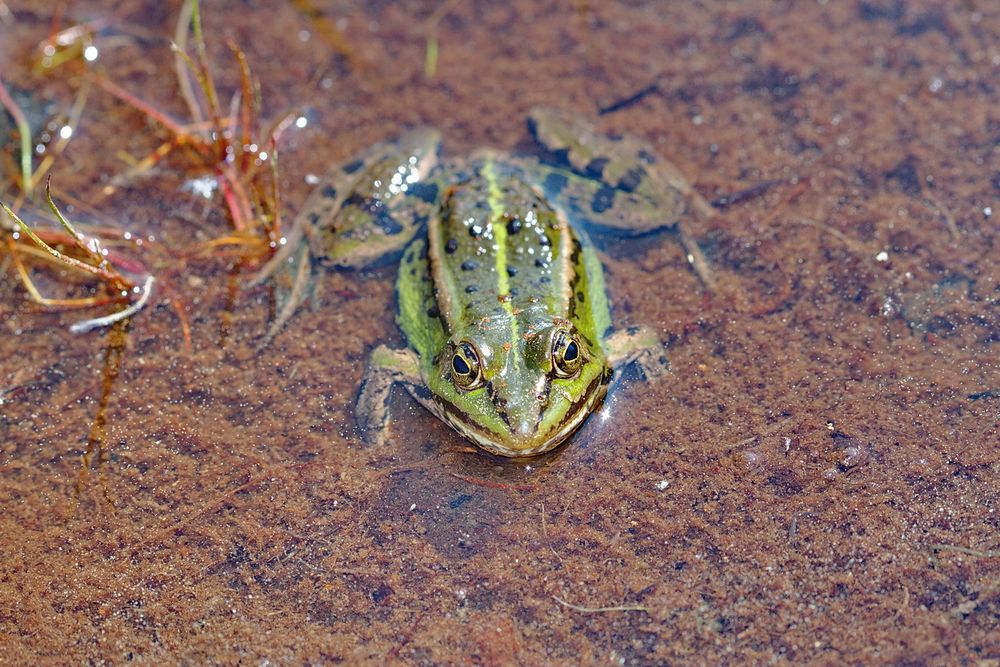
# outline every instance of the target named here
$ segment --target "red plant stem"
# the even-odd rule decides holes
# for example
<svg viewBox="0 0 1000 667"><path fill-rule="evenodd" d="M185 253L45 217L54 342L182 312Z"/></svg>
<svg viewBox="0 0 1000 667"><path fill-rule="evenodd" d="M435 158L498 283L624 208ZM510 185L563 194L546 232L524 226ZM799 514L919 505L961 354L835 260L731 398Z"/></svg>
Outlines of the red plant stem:
<svg viewBox="0 0 1000 667"><path fill-rule="evenodd" d="M165 127L179 138L187 136L187 134L182 126L146 102L125 90L101 75L95 73L94 77L98 85L114 96L134 107Z"/></svg>

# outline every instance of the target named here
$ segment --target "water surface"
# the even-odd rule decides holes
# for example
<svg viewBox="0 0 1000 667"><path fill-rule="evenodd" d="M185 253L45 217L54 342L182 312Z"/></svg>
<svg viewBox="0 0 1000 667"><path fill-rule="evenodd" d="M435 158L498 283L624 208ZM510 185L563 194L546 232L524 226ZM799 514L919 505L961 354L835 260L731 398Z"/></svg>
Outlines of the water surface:
<svg viewBox="0 0 1000 667"><path fill-rule="evenodd" d="M225 37L240 43L261 83L265 118L302 106L309 124L287 134L280 151L283 200L290 214L309 192L308 180L370 145L422 124L441 128L448 156L485 146L527 150L526 111L536 104L574 110L607 131L643 137L682 169L720 214L689 221L719 278L716 292L705 290L671 234L607 243L604 256L616 323L652 325L663 338L672 371L657 384L626 374L605 411L556 454L531 462L511 462L481 454L398 391L388 445L366 449L353 430L352 404L369 350L378 343L403 344L393 322L392 267L321 275L318 294L261 354L254 351L274 312L268 288L243 289L250 275L223 257L191 259L181 271L140 252L165 279L152 304L132 320L107 401L105 432L93 429L115 355L109 333L69 334L68 325L93 313L55 312L30 304L7 255L0 255L0 507L0 661L18 664L50 659L83 662L506 664L787 662L985 664L998 657L998 395L998 268L1000 11L994 3L852 2L551 3L425 2L204 3L209 53L226 100L240 83ZM117 227L177 249L230 233L220 204L181 187L192 175L177 157L106 195L105 185L168 138L158 127L95 87L72 142L53 170L53 181L80 222ZM96 21L100 57L90 66L165 112L183 119L170 50L177 3L68 4L60 25ZM2 79L69 108L88 71L78 63L33 76L34 48L53 30L52 10L9 0L0 30ZM38 265L33 274L49 294L66 290L67 276ZM189 353L168 294L180 297L192 327ZM427 77L424 57L430 35L440 44L436 74ZM330 24L342 31L347 51L328 37Z"/></svg>

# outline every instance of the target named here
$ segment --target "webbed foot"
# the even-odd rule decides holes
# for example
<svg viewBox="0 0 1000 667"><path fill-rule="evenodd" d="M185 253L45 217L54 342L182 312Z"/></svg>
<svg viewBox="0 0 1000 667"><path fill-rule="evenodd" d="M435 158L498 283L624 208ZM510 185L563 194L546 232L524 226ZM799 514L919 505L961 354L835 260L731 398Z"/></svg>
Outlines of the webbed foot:
<svg viewBox="0 0 1000 667"><path fill-rule="evenodd" d="M362 439L368 444L384 444L388 435L387 427L389 402L392 388L397 383L413 386L421 383L417 355L410 349L394 350L380 344L372 353L360 387L355 410L355 417Z"/></svg>
<svg viewBox="0 0 1000 667"><path fill-rule="evenodd" d="M645 379L652 381L661 378L669 369L669 362L666 356L664 346L654 331L645 327L634 326L615 332L605 340L605 346L608 351L609 360L613 368L618 368L635 363Z"/></svg>
<svg viewBox="0 0 1000 667"><path fill-rule="evenodd" d="M684 216L690 210L705 218L715 216L715 210L692 186L675 165L660 156L646 143L631 137L611 138L598 132L585 121L569 113L548 109L533 109L529 115L530 127L537 141L548 151L551 164L539 164L539 180L548 198L559 205L570 218L592 226L626 234L641 234L663 228L674 228L689 262L706 287L714 291L715 281L709 263L688 229Z"/></svg>

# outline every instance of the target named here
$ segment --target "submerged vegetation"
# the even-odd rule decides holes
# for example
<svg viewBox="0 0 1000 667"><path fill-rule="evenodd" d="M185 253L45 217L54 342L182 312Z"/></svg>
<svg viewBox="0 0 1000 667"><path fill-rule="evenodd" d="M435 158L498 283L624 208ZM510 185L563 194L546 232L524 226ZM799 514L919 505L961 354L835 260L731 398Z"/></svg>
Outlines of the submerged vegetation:
<svg viewBox="0 0 1000 667"><path fill-rule="evenodd" d="M190 171L211 170L232 226L232 233L209 242L202 250L209 251L226 246L238 246L242 260L255 262L270 255L281 241L281 222L278 180L277 143L281 134L296 118L290 111L266 126L260 120L260 89L253 77L246 56L235 42L227 43L239 67L241 87L229 104L229 113L225 112L206 53L198 0L188 0L183 6L173 41L178 87L190 114L190 123L178 122L101 75L96 76L96 83L103 89L141 112L168 132L170 138L114 181L120 184L142 175L172 152L181 152L189 161L183 166ZM187 50L189 35L193 42L193 53ZM106 194L117 186L111 185Z"/></svg>
<svg viewBox="0 0 1000 667"><path fill-rule="evenodd" d="M88 66L79 78L77 96L65 119L53 120L40 132L41 114L34 109L34 98L0 82L0 119L6 126L0 133L0 269L15 274L31 303L46 311L87 310L94 314L69 326L75 334L106 327L105 358L97 410L82 458L75 494L78 500L88 470L108 459L105 438L107 409L126 354L131 318L155 298L170 304L177 316L184 349L191 353L191 334L186 304L177 286L197 287L200 280L189 273L190 263L198 259L227 261L230 303L222 315L223 337L228 328L231 310L242 285L238 275L260 268L283 244L277 153L279 137L299 116L286 112L270 123L261 120L261 93L244 52L233 40L227 43L239 71L239 86L227 103L217 87L207 52L198 0L184 0L172 40L178 89L190 116L180 122L116 83L103 73ZM144 158L131 160L127 169L110 179L98 199L147 176L167 158L209 198L217 197L231 228L193 246L177 247L155 239L147 229L129 233L114 223L90 224L70 220L55 200L67 201L77 209L92 210L91 204L58 192L55 198L49 172L74 134L93 85L129 105L165 131L161 144ZM94 32L101 26L96 22L55 31L39 45L34 74L49 74L62 67L91 63L98 56ZM39 185L44 182L45 207L35 206ZM102 480L103 497L110 508L115 504Z"/></svg>
<svg viewBox="0 0 1000 667"><path fill-rule="evenodd" d="M260 265L274 254L283 241L278 178L277 143L281 134L297 117L289 111L270 124L260 121L260 88L252 75L247 58L235 41L227 43L239 69L240 85L228 105L223 103L209 62L198 0L186 0L182 6L171 45L175 55L177 86L191 117L185 122L177 121L96 71L87 71L64 131L56 131L59 140L36 167L32 162L36 141L24 112L0 80L0 103L16 124L19 173L11 178L15 195L0 191L6 216L0 216L2 246L32 302L48 309L90 308L113 305L112 313L72 325L71 330L81 332L131 316L148 302L155 281L164 285L180 321L186 349L190 350L190 331L182 299L168 286L185 275L188 260L200 257L229 258L238 272ZM45 199L60 229L47 229L24 221L17 211L33 200L34 191L73 134L92 83L134 108L165 130L169 137L157 148L111 180L101 194L108 196L118 188L144 176L168 156L178 154L184 173L201 174L206 192L219 194L231 230L193 248L168 248L154 242L137 242L133 235L110 226L95 228L70 223L55 204L48 186ZM46 72L75 61L90 61L97 57L93 33L98 24L91 23L60 30L41 43L35 72ZM64 281L82 275L99 281L88 296L46 297L33 278L27 262L43 262L66 270L57 274ZM153 252L155 262L140 259ZM130 254L115 251L129 247Z"/></svg>
<svg viewBox="0 0 1000 667"><path fill-rule="evenodd" d="M109 252L97 237L88 237L79 231L66 219L52 199L50 187L46 187L46 199L53 214L63 227L64 232L35 231L5 204L0 203L0 207L18 227L20 232L14 232L7 240L9 250L22 282L32 299L41 306L83 308L112 303L120 305L120 309L110 315L79 322L71 326L71 331L80 332L111 324L133 314L143 307L148 300L153 284L153 276L148 274L142 278L142 287L134 280L123 275L112 263ZM20 256L22 252L32 257L52 261L68 269L99 279L106 293L93 296L61 299L43 297L35 285ZM38 247L17 243L22 233ZM131 305L124 305L135 297Z"/></svg>

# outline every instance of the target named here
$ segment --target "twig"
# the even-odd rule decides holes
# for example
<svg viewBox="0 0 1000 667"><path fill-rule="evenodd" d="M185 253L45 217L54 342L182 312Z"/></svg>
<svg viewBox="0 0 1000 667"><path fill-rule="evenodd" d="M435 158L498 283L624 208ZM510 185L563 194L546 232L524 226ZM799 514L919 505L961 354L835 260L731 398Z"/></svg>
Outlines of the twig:
<svg viewBox="0 0 1000 667"><path fill-rule="evenodd" d="M952 545L941 543L927 545L934 551L952 551L972 556L983 558L995 558L1000 557L1000 550L986 551L981 551L957 545Z"/></svg>
<svg viewBox="0 0 1000 667"><path fill-rule="evenodd" d="M9 251L9 256L12 260L21 280L31 299L40 305L50 308L73 308L90 307L120 301L117 297L87 297L64 299L51 299L43 296L34 283L26 267L20 257L20 253L26 253L47 261L56 262L53 258L40 249L28 245L18 248L11 235L6 238Z"/></svg>
<svg viewBox="0 0 1000 667"><path fill-rule="evenodd" d="M571 609L584 613L599 613L614 612L637 611L648 613L648 609L644 606L639 605L633 606L620 606L598 607L585 607L576 605L568 602L556 596L551 596L560 604Z"/></svg>
<svg viewBox="0 0 1000 667"><path fill-rule="evenodd" d="M632 105L640 101L649 95L662 93L659 83L659 76L656 81L625 97L617 100L597 110L599 115L606 115L615 112Z"/></svg>
<svg viewBox="0 0 1000 667"><path fill-rule="evenodd" d="M83 333L92 329L108 326L133 315L143 308L147 303L152 291L154 280L153 275L148 275L141 289L141 293L139 299L127 307L117 312L108 315L78 322L70 326L70 331L74 333Z"/></svg>
<svg viewBox="0 0 1000 667"><path fill-rule="evenodd" d="M257 272L248 283L248 288L252 288L261 284L273 275L280 265L292 257L297 250L305 235L305 224L300 216L296 216L288 233L285 238L285 242Z"/></svg>
<svg viewBox="0 0 1000 667"><path fill-rule="evenodd" d="M336 24L315 7L312 0L291 0L297 10L310 20L314 28L320 36L339 56L345 60L352 70L358 71L367 68L366 62L353 51L344 32L338 28Z"/></svg>
<svg viewBox="0 0 1000 667"><path fill-rule="evenodd" d="M134 553L143 547L152 545L162 540L180 530L196 519L219 506L231 497L266 480L269 475L263 474L252 478L246 482L224 492L168 527L136 543L128 549Z"/></svg>
<svg viewBox="0 0 1000 667"><path fill-rule="evenodd" d="M829 225L806 218L794 218L789 220L791 223L810 226L827 233L840 241L852 251L858 254L867 255L867 250L863 244L847 236L843 233Z"/></svg>
<svg viewBox="0 0 1000 667"><path fill-rule="evenodd" d="M953 239L958 238L960 234L954 216L949 209L945 206L935 197L930 192L928 188L924 187L924 179L921 179L922 195L931 209L945 219L949 232Z"/></svg>

